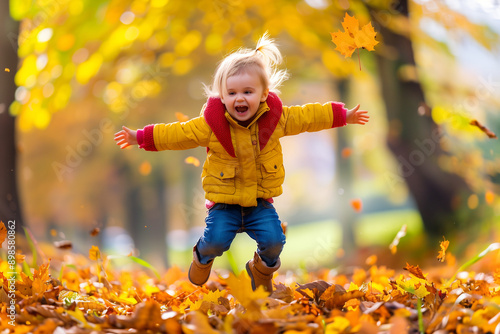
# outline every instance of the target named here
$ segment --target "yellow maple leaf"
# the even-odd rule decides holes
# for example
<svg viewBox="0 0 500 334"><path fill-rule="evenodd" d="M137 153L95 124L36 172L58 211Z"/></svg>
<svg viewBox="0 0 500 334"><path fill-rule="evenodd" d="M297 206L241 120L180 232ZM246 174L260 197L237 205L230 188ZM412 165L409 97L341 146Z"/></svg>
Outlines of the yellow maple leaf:
<svg viewBox="0 0 500 334"><path fill-rule="evenodd" d="M38 294L45 292L48 287L49 286L45 283L50 279L50 276L49 269L50 263L49 261L48 263L40 265L37 271L36 269L33 275L32 292L33 295Z"/></svg>
<svg viewBox="0 0 500 334"><path fill-rule="evenodd" d="M247 311L246 315L247 315L251 318L259 319L261 314L261 306L265 300L269 295L269 292L266 291L263 286L259 286L254 292L251 286L251 281L249 277L243 270L237 278L234 274L230 273L230 274L226 281L231 293L236 299Z"/></svg>
<svg viewBox="0 0 500 334"><path fill-rule="evenodd" d="M440 262L444 262L446 257L446 251L449 245L449 241L443 238L443 241L440 242L440 248L441 248L438 254L437 258Z"/></svg>
<svg viewBox="0 0 500 334"><path fill-rule="evenodd" d="M429 294L429 292L426 287L426 281L416 277L413 277L408 280L404 279L403 275L401 275L399 279L396 279L397 286L400 290L411 293L415 295L420 298L424 298L425 296Z"/></svg>
<svg viewBox="0 0 500 334"><path fill-rule="evenodd" d="M346 57L351 57L353 52L357 49L364 48L369 51L373 51L375 45L379 43L379 42L375 40L376 33L370 21L360 29L358 20L353 16L346 13L342 24L344 31L339 30L334 33L330 33L332 38L332 42L336 44L336 50Z"/></svg>
<svg viewBox="0 0 500 334"><path fill-rule="evenodd" d="M99 259L100 259L101 256L99 248L97 246L93 245L89 251L89 256L90 260L94 260L95 261Z"/></svg>

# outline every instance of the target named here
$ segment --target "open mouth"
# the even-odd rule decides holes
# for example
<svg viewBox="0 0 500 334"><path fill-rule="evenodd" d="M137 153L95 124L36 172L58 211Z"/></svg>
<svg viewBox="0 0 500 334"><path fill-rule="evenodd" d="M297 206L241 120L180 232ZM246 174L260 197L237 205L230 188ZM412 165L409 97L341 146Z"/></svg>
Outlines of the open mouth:
<svg viewBox="0 0 500 334"><path fill-rule="evenodd" d="M248 109L248 107L246 106L236 106L235 109L238 113L245 113Z"/></svg>

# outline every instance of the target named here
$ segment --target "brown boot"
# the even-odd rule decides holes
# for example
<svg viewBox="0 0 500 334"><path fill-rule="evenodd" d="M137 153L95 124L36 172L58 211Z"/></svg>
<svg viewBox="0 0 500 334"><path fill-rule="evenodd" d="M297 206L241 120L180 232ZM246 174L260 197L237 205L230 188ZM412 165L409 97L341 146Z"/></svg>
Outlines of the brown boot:
<svg viewBox="0 0 500 334"><path fill-rule="evenodd" d="M211 268L213 263L213 258L208 264L203 264L199 261L196 249L196 245L193 249L193 260L189 269L188 276L190 282L196 285L200 286L207 282L211 272Z"/></svg>
<svg viewBox="0 0 500 334"><path fill-rule="evenodd" d="M272 278L274 272L278 270L281 264L280 258L273 267L268 267L265 263L255 251L254 258L246 263L246 269L251 279L252 287L253 290L256 290L258 286L263 286L268 292L272 293L273 289Z"/></svg>

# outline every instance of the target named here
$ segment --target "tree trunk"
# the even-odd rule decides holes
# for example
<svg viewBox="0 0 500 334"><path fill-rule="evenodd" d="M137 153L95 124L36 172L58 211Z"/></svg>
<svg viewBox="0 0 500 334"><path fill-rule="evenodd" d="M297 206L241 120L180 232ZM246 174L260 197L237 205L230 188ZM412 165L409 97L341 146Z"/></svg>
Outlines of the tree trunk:
<svg viewBox="0 0 500 334"><path fill-rule="evenodd" d="M378 24L377 29L380 33L382 38L381 47L385 51L377 53L377 62L382 94L386 107L389 125L388 146L396 158L398 163L399 175L395 175L388 172L386 176L389 187L393 187L399 182L406 182L422 218L425 229L432 236L440 238L446 232L451 232L450 227L457 222L456 210L460 196L470 192L464 180L456 175L447 173L439 168L437 161L440 155L444 154L440 147L442 136L438 127L428 115L422 115L426 108L423 90L416 76L411 74L416 72L412 43L410 39L387 28L382 20L387 20L387 16L380 15L376 10L371 10L372 19ZM408 0L397 1L393 9L408 18Z"/></svg>
<svg viewBox="0 0 500 334"><path fill-rule="evenodd" d="M15 117L11 116L9 112L9 106L14 100L16 87L14 81L14 77L17 70L18 59L17 52L17 43L19 23L11 18L9 12L9 0L0 1L0 51L1 76L0 83L0 194L0 219L7 225L8 221L15 221L17 232L23 224L17 188L17 173L16 159L17 155L15 131Z"/></svg>

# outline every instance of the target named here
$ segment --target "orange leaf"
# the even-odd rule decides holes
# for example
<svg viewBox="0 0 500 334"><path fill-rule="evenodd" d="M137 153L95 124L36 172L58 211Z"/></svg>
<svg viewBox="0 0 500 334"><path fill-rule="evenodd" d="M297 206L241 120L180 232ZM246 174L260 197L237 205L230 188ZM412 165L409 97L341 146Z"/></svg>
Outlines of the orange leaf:
<svg viewBox="0 0 500 334"><path fill-rule="evenodd" d="M90 235L94 237L95 236L97 236L100 232L100 228L96 227L90 231Z"/></svg>
<svg viewBox="0 0 500 334"><path fill-rule="evenodd" d="M397 251L397 247L400 241L400 239L406 235L407 226L405 223L398 232L394 239L389 246L390 249L392 254L395 254Z"/></svg>
<svg viewBox="0 0 500 334"><path fill-rule="evenodd" d="M287 222L283 222L281 223L281 227L282 229L284 234L286 234L287 230L288 223Z"/></svg>
<svg viewBox="0 0 500 334"><path fill-rule="evenodd" d="M3 221L0 221L0 248L1 246L5 240L7 236L7 229L4 224Z"/></svg>
<svg viewBox="0 0 500 334"><path fill-rule="evenodd" d="M411 274L418 278L424 279L424 280L426 279L422 271L417 264L417 266L415 266L409 265L407 262L406 267L405 267L402 269L409 271L410 273Z"/></svg>
<svg viewBox="0 0 500 334"><path fill-rule="evenodd" d="M443 241L440 242L440 246L441 250L440 250L438 255L437 258L440 262L444 262L446 257L446 251L449 245L449 241L444 239L444 237L443 236Z"/></svg>
<svg viewBox="0 0 500 334"><path fill-rule="evenodd" d="M490 205L493 204L495 197L495 193L489 190L487 191L486 191L485 195L485 199L486 203Z"/></svg>
<svg viewBox="0 0 500 334"><path fill-rule="evenodd" d="M356 212L361 212L362 210L362 201L359 199L352 199L350 203L353 208Z"/></svg>
<svg viewBox="0 0 500 334"><path fill-rule="evenodd" d="M370 22L362 27L360 30L359 25L359 21L355 18L346 13L342 25L344 29L344 32L340 31L331 34L332 38L332 42L336 44L336 50L346 57L351 57L353 52L358 48L364 48L369 51L373 51L375 45L379 43L379 42L375 40L376 33Z"/></svg>
<svg viewBox="0 0 500 334"><path fill-rule="evenodd" d="M341 154L342 158L348 158L352 153L352 149L347 147L342 149Z"/></svg>
<svg viewBox="0 0 500 334"><path fill-rule="evenodd" d="M189 120L189 117L186 115L180 112L175 112L175 115L178 121L180 122L184 122Z"/></svg>
<svg viewBox="0 0 500 334"><path fill-rule="evenodd" d="M470 123L470 125L476 126L490 138L493 139L497 139L497 138L496 134L491 131L476 120L471 120Z"/></svg>
<svg viewBox="0 0 500 334"><path fill-rule="evenodd" d="M10 72L10 69L9 68L5 68L5 72Z"/></svg>
<svg viewBox="0 0 500 334"><path fill-rule="evenodd" d="M186 164L191 164L195 166L195 167L199 167L200 165L200 161L196 158L192 156L190 156L186 158L185 161Z"/></svg>
<svg viewBox="0 0 500 334"><path fill-rule="evenodd" d="M151 165L148 161L143 161L139 167L139 173L144 176L146 176L150 174L152 170L152 166Z"/></svg>
<svg viewBox="0 0 500 334"><path fill-rule="evenodd" d="M377 259L377 255L372 255L368 257L365 261L366 264L370 266L372 266L376 264L378 257Z"/></svg>
<svg viewBox="0 0 500 334"><path fill-rule="evenodd" d="M100 259L101 256L100 251L98 247L93 245L89 251L89 256L90 260L94 260L95 261L99 259Z"/></svg>

